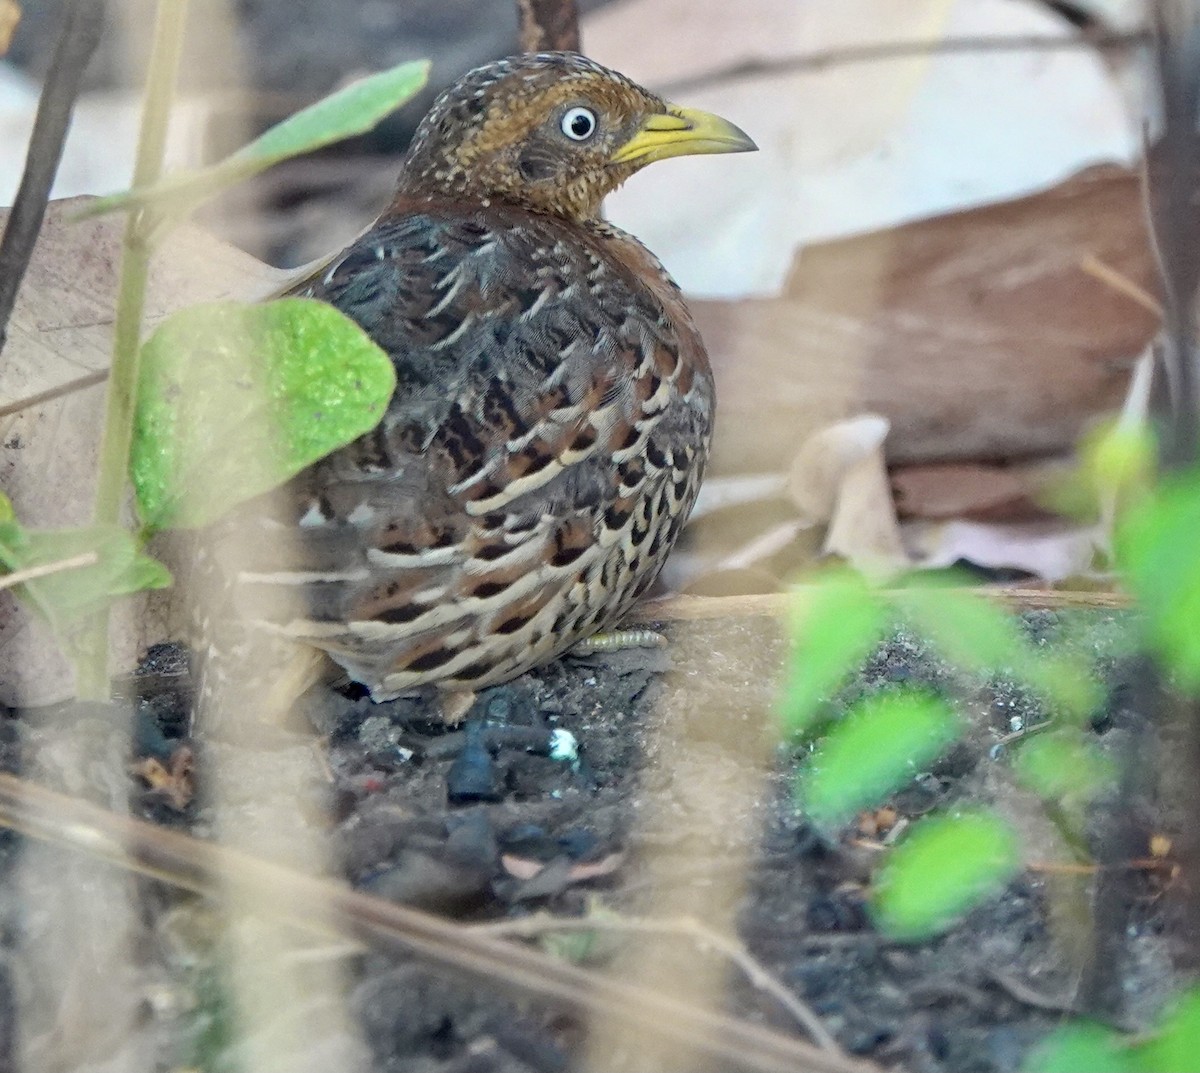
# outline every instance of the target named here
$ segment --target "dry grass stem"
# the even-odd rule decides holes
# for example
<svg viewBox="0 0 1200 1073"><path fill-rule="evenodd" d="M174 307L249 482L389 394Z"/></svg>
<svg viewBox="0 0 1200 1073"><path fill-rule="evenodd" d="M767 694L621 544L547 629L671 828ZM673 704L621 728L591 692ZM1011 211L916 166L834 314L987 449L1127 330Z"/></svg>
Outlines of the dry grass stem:
<svg viewBox="0 0 1200 1073"><path fill-rule="evenodd" d="M1081 260L1080 269L1129 298L1157 316L1161 316L1163 312L1162 304L1151 294L1129 277L1113 268L1093 255L1088 255Z"/></svg>
<svg viewBox="0 0 1200 1073"><path fill-rule="evenodd" d="M232 885L255 889L268 900L279 917L316 934L369 941L377 949L425 957L439 966L508 986L578 1014L614 1014L661 1038L723 1062L728 1067L774 1073L880 1073L877 1065L835 1055L799 1040L721 1014L710 1013L670 997L577 968L522 946L474 934L458 924L349 889L344 883L315 878L244 854L104 810L6 774L0 774L0 823L26 835L100 858L110 863L213 898ZM319 908L325 904L333 911L327 917Z"/></svg>
<svg viewBox="0 0 1200 1073"><path fill-rule="evenodd" d="M0 419L99 384L108 378L109 373L107 369L99 370L44 391L18 400L0 407Z"/></svg>
<svg viewBox="0 0 1200 1073"><path fill-rule="evenodd" d="M473 925L471 931L492 936L532 938L549 933L603 931L631 934L673 935L690 940L700 947L714 950L735 965L753 986L774 998L822 1049L837 1054L844 1054L835 1039L810 1007L785 987L741 943L722 935L694 919L657 920L621 917L558 918L540 916Z"/></svg>
<svg viewBox="0 0 1200 1073"><path fill-rule="evenodd" d="M69 558L46 564L30 567L0 576L0 590L1 590L43 577L69 570L82 568L99 562L97 552L87 552Z"/></svg>

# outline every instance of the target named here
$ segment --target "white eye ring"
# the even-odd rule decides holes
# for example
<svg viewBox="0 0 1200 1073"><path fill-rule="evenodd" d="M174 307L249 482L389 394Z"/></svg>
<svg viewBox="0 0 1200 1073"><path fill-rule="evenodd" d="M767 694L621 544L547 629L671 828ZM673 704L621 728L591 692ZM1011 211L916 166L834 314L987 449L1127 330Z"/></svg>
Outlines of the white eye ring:
<svg viewBox="0 0 1200 1073"><path fill-rule="evenodd" d="M563 115L560 124L563 134L573 141L586 141L594 135L598 126L595 113L590 109L580 106L569 108Z"/></svg>

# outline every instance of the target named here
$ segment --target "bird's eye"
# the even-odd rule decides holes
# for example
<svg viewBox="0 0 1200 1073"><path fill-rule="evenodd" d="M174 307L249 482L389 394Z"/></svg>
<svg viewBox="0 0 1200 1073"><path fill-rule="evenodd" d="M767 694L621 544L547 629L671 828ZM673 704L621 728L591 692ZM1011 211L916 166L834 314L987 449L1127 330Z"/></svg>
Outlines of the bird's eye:
<svg viewBox="0 0 1200 1073"><path fill-rule="evenodd" d="M575 141L585 141L593 135L597 128L597 121L595 113L588 108L577 106L571 108L564 113L560 124L562 132L569 138Z"/></svg>

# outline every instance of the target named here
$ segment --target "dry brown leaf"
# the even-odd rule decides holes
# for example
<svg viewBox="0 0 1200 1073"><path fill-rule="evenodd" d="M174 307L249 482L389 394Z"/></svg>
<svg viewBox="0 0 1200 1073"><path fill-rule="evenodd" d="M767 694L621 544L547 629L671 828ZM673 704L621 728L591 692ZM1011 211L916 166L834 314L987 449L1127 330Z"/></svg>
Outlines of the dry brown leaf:
<svg viewBox="0 0 1200 1073"><path fill-rule="evenodd" d="M1045 466L1004 466L981 463L933 463L898 467L891 472L891 485L899 516L938 519L958 517L980 520L1008 521L1047 517L1047 511L1034 498L1045 483Z"/></svg>
<svg viewBox="0 0 1200 1073"><path fill-rule="evenodd" d="M801 250L783 296L773 299L692 303L716 371L720 413L710 475L781 472L813 431L856 413L877 412L890 422L888 463L1022 458L1067 451L1090 421L1119 409L1132 365L1156 329L1155 315L1080 267L1092 257L1147 291L1155 291L1153 262L1146 242L1137 176L1124 168L1106 167L1087 170L1042 193Z"/></svg>
<svg viewBox="0 0 1200 1073"><path fill-rule="evenodd" d="M0 0L0 57L8 51L14 34L22 14L20 6L16 0Z"/></svg>
<svg viewBox="0 0 1200 1073"><path fill-rule="evenodd" d="M166 764L154 757L143 757L131 765L132 773L143 780L151 791L155 792L176 811L183 811L192 800L195 790L193 771L194 759L190 746L182 745L177 748Z"/></svg>
<svg viewBox="0 0 1200 1073"><path fill-rule="evenodd" d="M1137 178L1122 168L1099 168L1082 173L1041 194L803 249L783 297L767 300L692 303L714 361L721 411L710 477L781 474L813 433L857 413L876 412L890 423L886 454L890 463L1022 458L1068 450L1089 420L1119 408L1131 363L1156 328L1154 315L1080 266L1095 259L1147 291L1154 289L1152 265L1143 231ZM112 217L69 225L72 202L54 204L17 306L0 375L0 404L26 397L107 365L122 221ZM30 525L77 525L90 515L103 388L96 387L0 421L0 484ZM253 300L273 291L288 277L192 228L175 231L156 264L148 307L150 323L187 304L221 298ZM881 462L862 458L844 486L830 485L805 509L834 522L825 547L858 560L865 548L888 559L900 546ZM0 703L48 703L71 694L69 674L46 630L15 612L11 597L0 596ZM145 639L170 633L170 598L127 620L119 649L124 663ZM741 529L730 543L703 551L708 563L749 547L759 565L758 533Z"/></svg>
<svg viewBox="0 0 1200 1073"><path fill-rule="evenodd" d="M0 370L0 406L55 387L108 366L124 219L116 215L76 222L71 219L90 199L73 199L52 203L10 322ZM0 488L13 502L19 519L35 528L86 524L91 518L105 390L102 384L0 419ZM184 227L172 232L153 263L146 308L148 327L180 308L202 302L228 299L254 301L273 291L287 276L193 227ZM10 594L0 594L0 703L32 705L62 701L74 692L69 669L47 627L21 610ZM170 634L170 595L149 601L129 600L115 639L118 665L127 665L146 641ZM0 211L0 231L7 215Z"/></svg>

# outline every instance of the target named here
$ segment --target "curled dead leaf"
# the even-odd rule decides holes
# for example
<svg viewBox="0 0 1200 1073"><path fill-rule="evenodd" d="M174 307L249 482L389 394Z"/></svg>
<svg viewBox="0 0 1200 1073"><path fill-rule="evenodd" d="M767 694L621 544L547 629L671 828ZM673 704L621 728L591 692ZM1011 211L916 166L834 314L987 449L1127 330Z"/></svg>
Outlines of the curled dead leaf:
<svg viewBox="0 0 1200 1073"><path fill-rule="evenodd" d="M789 494L806 521L828 524L823 549L826 554L841 556L864 571L883 576L909 566L909 558L903 546L884 461L884 442L890 429L888 420L876 414L866 414L829 425L807 439L794 459L789 480Z"/></svg>
<svg viewBox="0 0 1200 1073"><path fill-rule="evenodd" d="M792 463L788 486L789 495L805 519L814 522L829 522L833 517L847 475L859 462L881 450L889 430L889 421L876 414L864 414L859 416L836 422L819 429L804 441Z"/></svg>

